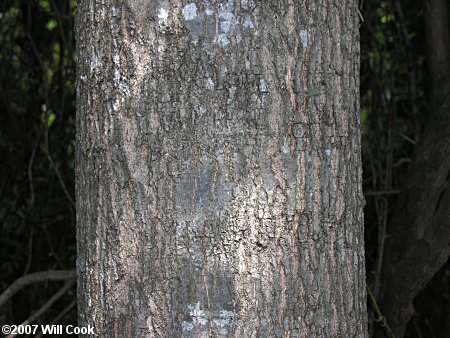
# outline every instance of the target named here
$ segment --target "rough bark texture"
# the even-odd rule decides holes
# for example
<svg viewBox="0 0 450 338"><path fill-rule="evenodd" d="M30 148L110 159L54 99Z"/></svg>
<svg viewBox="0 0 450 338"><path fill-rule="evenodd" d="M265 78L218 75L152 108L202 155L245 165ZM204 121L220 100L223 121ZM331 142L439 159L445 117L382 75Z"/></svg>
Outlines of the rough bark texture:
<svg viewBox="0 0 450 338"><path fill-rule="evenodd" d="M76 26L78 59L77 172L78 299L80 325L92 324L101 337L366 337L366 315L361 175L359 105L359 55L357 1L255 1L251 0L201 1L86 1L78 1Z"/></svg>
<svg viewBox="0 0 450 338"><path fill-rule="evenodd" d="M413 299L446 261L450 254L450 116L450 45L447 0L428 0L426 4L426 21L428 62L432 91L432 101L430 118L420 142L416 149L408 171L408 176L399 198L389 229L389 237L386 243L382 275L382 292L380 302L382 311L397 337L403 337L406 325L414 314Z"/></svg>

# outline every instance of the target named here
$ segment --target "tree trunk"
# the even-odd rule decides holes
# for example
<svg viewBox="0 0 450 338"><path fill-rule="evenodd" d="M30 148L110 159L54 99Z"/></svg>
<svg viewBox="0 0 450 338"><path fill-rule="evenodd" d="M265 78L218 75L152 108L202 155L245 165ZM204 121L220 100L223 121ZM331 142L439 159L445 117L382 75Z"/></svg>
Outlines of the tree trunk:
<svg viewBox="0 0 450 338"><path fill-rule="evenodd" d="M76 26L78 67L77 166L78 305L80 325L93 325L101 337L367 337L361 175L359 103L359 48L357 1L242 1L82 1L78 2Z"/></svg>

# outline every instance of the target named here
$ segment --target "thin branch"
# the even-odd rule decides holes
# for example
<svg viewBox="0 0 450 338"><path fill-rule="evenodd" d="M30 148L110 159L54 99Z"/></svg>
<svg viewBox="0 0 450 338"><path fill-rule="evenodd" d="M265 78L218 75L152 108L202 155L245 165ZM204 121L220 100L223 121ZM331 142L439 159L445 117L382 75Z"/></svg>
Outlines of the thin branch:
<svg viewBox="0 0 450 338"><path fill-rule="evenodd" d="M50 164L56 175L62 189L64 193L71 205L72 206L74 207L75 205L74 201L67 188L62 177L58 168L54 162L52 157L50 153L48 142L48 130L46 130L45 135L45 141L44 152Z"/></svg>
<svg viewBox="0 0 450 338"><path fill-rule="evenodd" d="M391 338L395 338L395 335L390 327L387 322L386 317L384 317L377 302L375 297L370 287L366 283L366 287L368 294L369 298L371 302L372 307L374 310L377 317L377 322L379 322L381 327L385 330L388 337Z"/></svg>
<svg viewBox="0 0 450 338"><path fill-rule="evenodd" d="M400 190L398 189L392 189L390 190L372 191L365 192L364 195L365 196L375 196L392 195L399 194L400 192Z"/></svg>
<svg viewBox="0 0 450 338"><path fill-rule="evenodd" d="M19 325L23 325L23 326L31 324L35 320L45 312L60 298L71 288L75 281L68 281L58 292L51 297L49 301L48 301L36 312L23 322ZM7 338L11 338L16 336L16 334L11 334L6 337Z"/></svg>
<svg viewBox="0 0 450 338"><path fill-rule="evenodd" d="M38 147L40 140L40 132L38 132L38 136L37 136L35 144L34 144L32 152L31 157L28 164L28 175L30 190L30 206L34 206L35 197L33 181L33 175L32 170L35 157Z"/></svg>
<svg viewBox="0 0 450 338"><path fill-rule="evenodd" d="M46 69L43 61L39 51L32 37L31 32L31 16L32 18L30 6L28 7L27 18L27 36L33 51L40 66L42 72L42 76L44 93L44 101L46 105L47 107L48 105L48 79Z"/></svg>
<svg viewBox="0 0 450 338"><path fill-rule="evenodd" d="M76 270L60 270L58 271L50 270L48 271L44 271L33 273L23 276L19 278L10 285L0 296L0 307L2 306L11 298L21 289L26 286L30 284L46 281L72 280L76 278Z"/></svg>
<svg viewBox="0 0 450 338"><path fill-rule="evenodd" d="M28 254L27 263L24 270L23 275L26 275L28 272L30 268L33 256L33 241L34 227L32 226L31 225L30 230L28 244Z"/></svg>
<svg viewBox="0 0 450 338"><path fill-rule="evenodd" d="M411 159L409 158L401 158L396 162L394 164L394 168L398 167L399 166L404 164L405 163L410 163L411 161Z"/></svg>
<svg viewBox="0 0 450 338"><path fill-rule="evenodd" d="M65 46L67 46L68 45L63 27L64 27L62 19L60 13L60 11L56 4L54 0L51 0L51 3L54 9L58 23L58 28L60 32L61 37Z"/></svg>
<svg viewBox="0 0 450 338"><path fill-rule="evenodd" d="M383 205L383 216L381 225L378 230L378 242L377 259L374 278L373 294L376 300L379 298L381 286L381 276L385 251L385 247L387 236L387 229L389 205L389 199L385 198ZM389 122L387 138L387 148L385 168L384 190L388 191L392 190L393 162L393 144L394 124L396 112L396 108L395 101L391 101L392 106L389 110Z"/></svg>
<svg viewBox="0 0 450 338"><path fill-rule="evenodd" d="M399 133L400 136L405 140L415 146L416 144L417 146L417 144L416 140L413 139L406 135L402 133Z"/></svg>
<svg viewBox="0 0 450 338"><path fill-rule="evenodd" d="M76 305L76 300L73 300L67 307L63 309L63 311L56 316L51 322L49 325L54 325ZM41 331L39 334L34 337L36 338L40 338L44 335L43 334Z"/></svg>
<svg viewBox="0 0 450 338"><path fill-rule="evenodd" d="M41 228L43 231L49 247L51 253L55 259L57 264L60 266L58 267L64 268L64 265L58 255L54 248L48 231L47 232L47 227L44 225L42 225Z"/></svg>

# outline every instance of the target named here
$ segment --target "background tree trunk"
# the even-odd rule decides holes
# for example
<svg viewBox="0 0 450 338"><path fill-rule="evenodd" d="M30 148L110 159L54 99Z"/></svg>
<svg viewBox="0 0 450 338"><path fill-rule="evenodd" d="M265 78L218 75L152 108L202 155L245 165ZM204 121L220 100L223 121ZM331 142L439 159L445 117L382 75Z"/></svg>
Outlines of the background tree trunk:
<svg viewBox="0 0 450 338"><path fill-rule="evenodd" d="M101 337L367 337L361 178L359 106L359 46L357 6L356 1L195 1L129 1L78 1L76 24L78 67L77 161L76 178L80 325L92 324Z"/></svg>

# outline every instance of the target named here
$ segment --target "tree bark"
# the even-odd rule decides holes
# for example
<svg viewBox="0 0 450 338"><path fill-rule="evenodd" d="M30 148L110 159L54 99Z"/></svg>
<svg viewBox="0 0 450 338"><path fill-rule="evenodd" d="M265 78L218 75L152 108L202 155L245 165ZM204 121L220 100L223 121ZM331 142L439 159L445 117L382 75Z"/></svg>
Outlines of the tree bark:
<svg viewBox="0 0 450 338"><path fill-rule="evenodd" d="M420 292L447 260L450 254L450 188L450 112L450 47L447 0L428 0L426 4L427 58L432 92L430 116L420 142L415 150L408 172L407 178L398 200L389 228L389 237L386 242L382 275L382 292L380 300L381 310L397 337L403 337L406 326L414 313L413 299Z"/></svg>
<svg viewBox="0 0 450 338"><path fill-rule="evenodd" d="M76 179L78 259L78 300L80 325L94 325L97 335L104 337L367 337L364 262L359 109L359 47L357 1L243 1L85 1L78 1L76 24L78 66Z"/></svg>

